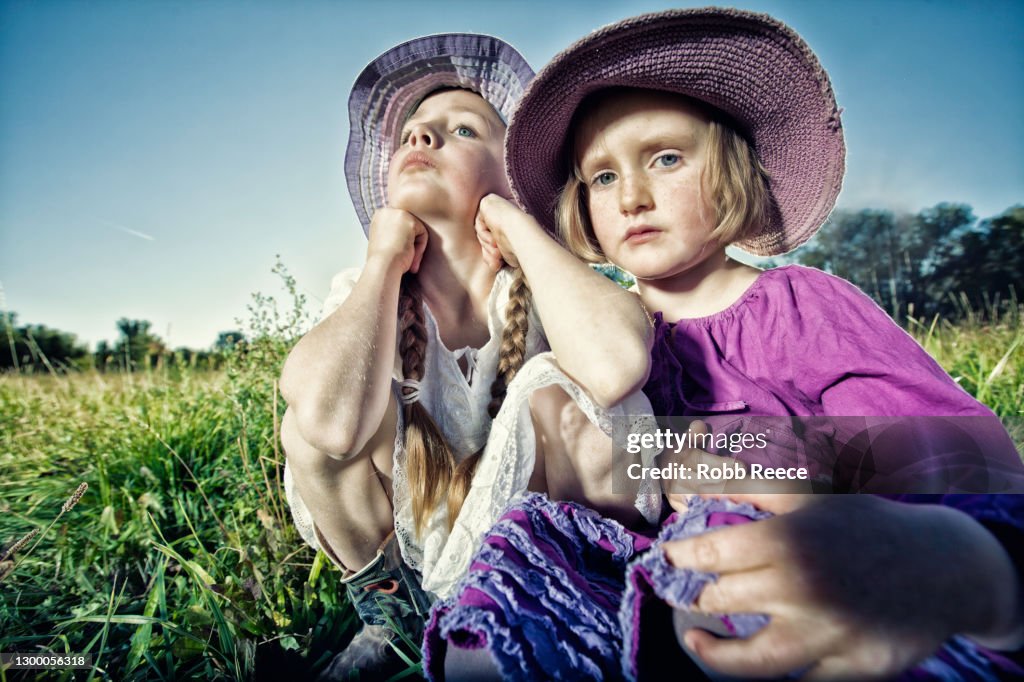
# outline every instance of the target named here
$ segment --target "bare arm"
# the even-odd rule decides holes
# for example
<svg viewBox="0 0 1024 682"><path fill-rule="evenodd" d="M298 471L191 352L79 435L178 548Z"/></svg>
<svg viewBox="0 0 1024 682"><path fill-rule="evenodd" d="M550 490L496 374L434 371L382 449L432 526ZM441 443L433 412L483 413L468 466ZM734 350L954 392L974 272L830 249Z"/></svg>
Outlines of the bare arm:
<svg viewBox="0 0 1024 682"><path fill-rule="evenodd" d="M501 260L523 269L550 346L564 371L588 390L597 403L605 407L612 406L643 385L649 372L652 329L638 298L595 271L559 245L534 219L498 195L488 195L481 200L477 227L485 257L494 268Z"/></svg>
<svg viewBox="0 0 1024 682"><path fill-rule="evenodd" d="M426 243L426 231L422 224L408 212L383 208L373 217L366 266L348 298L341 306L302 338L289 354L282 373L281 391L294 415L296 427L305 442L329 456L343 458L362 450L381 424L390 394L397 335L397 313L401 276L407 271L416 271Z"/></svg>

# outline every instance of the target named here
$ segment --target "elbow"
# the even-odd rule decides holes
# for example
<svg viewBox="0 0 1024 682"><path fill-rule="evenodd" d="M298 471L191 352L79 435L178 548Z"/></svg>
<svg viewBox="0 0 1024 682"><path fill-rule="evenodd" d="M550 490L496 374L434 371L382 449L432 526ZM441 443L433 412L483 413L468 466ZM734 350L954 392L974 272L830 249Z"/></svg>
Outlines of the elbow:
<svg viewBox="0 0 1024 682"><path fill-rule="evenodd" d="M591 381L590 393L596 404L605 409L612 408L643 387L648 378L650 369L650 356L646 348L641 348L642 352L624 352L620 357L620 361L613 364L609 363L599 369Z"/></svg>
<svg viewBox="0 0 1024 682"><path fill-rule="evenodd" d="M596 404L605 409L613 408L631 395L642 389L648 379L651 366L651 349L653 345L653 331L644 318L643 323L634 327L624 326L627 330L604 339L612 343L601 350L601 361L593 360L587 363L587 367L577 367L579 383L585 387Z"/></svg>
<svg viewBox="0 0 1024 682"><path fill-rule="evenodd" d="M615 358L614 362L607 362L596 368L597 374L594 378L594 387L591 393L597 404L606 409L616 406L629 396L642 389L648 379L651 366L651 349L653 345L653 330L647 322L645 316L643 322L638 324L635 334L621 334L619 346L611 356Z"/></svg>
<svg viewBox="0 0 1024 682"><path fill-rule="evenodd" d="M279 388L281 395L288 405L292 406L301 401L301 396L308 391L308 386L303 390L301 375L297 363L293 360L294 354L294 349L286 359L282 369L279 384Z"/></svg>
<svg viewBox="0 0 1024 682"><path fill-rule="evenodd" d="M349 428L342 419L338 419L336 415L325 414L319 410L293 405L288 408L285 417L292 420L292 433L313 449L333 459L345 460L353 453L359 452L363 445L357 441L358 435L354 428Z"/></svg>
<svg viewBox="0 0 1024 682"><path fill-rule="evenodd" d="M286 359L279 378L278 387L280 393L287 405L292 406L299 400L300 393L296 372L291 369L290 361L291 357L290 355Z"/></svg>
<svg viewBox="0 0 1024 682"><path fill-rule="evenodd" d="M295 436L317 451L336 459L345 459L350 453L359 451L357 425L348 423L344 416L318 397L313 386L302 380L303 373L291 362L290 355L282 371L279 387L280 392L288 406L286 415Z"/></svg>

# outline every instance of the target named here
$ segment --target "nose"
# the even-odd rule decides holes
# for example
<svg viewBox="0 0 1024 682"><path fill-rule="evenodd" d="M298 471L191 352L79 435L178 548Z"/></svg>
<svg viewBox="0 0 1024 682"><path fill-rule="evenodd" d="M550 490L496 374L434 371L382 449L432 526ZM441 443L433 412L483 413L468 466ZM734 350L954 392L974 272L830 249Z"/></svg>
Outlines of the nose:
<svg viewBox="0 0 1024 682"><path fill-rule="evenodd" d="M623 215L632 215L653 208L653 198L646 177L641 173L632 173L622 179L619 185L619 198L620 210Z"/></svg>
<svg viewBox="0 0 1024 682"><path fill-rule="evenodd" d="M413 124L409 134L408 143L413 147L421 147L434 148L438 145L440 138L429 126L423 123Z"/></svg>

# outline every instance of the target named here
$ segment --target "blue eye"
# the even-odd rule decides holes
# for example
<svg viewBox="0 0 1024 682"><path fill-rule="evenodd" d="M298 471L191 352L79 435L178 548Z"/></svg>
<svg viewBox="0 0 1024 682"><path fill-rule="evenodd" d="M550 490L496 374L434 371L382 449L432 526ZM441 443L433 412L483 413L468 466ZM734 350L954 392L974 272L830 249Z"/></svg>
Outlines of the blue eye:
<svg viewBox="0 0 1024 682"><path fill-rule="evenodd" d="M604 171L593 178L592 184L603 186L609 185L615 181L616 177L615 173L608 171Z"/></svg>
<svg viewBox="0 0 1024 682"><path fill-rule="evenodd" d="M458 125L454 131L456 136L462 137L473 138L477 137L476 132L471 128L467 126L463 125Z"/></svg>
<svg viewBox="0 0 1024 682"><path fill-rule="evenodd" d="M680 155L672 153L668 153L658 156L655 160L655 164L660 167L666 168L671 167L677 164L681 161Z"/></svg>

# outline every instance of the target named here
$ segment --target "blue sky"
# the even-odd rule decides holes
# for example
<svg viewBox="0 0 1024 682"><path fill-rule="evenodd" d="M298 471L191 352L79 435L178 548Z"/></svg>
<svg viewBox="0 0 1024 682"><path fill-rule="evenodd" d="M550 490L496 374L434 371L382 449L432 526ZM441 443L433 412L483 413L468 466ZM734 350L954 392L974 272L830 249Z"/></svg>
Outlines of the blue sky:
<svg viewBox="0 0 1024 682"><path fill-rule="evenodd" d="M207 347L245 313L251 292L277 293L279 281L269 272L278 253L315 305L327 292L332 272L362 263L366 244L345 190L342 162L347 134L346 104L349 88L360 69L384 49L412 37L446 30L493 33L516 45L536 68L587 31L628 16L687 3L649 1L515 2L247 2L222 0L210 2L1 2L0 11L0 276L7 308L17 312L22 323L40 323L74 332L89 343L116 337L115 321L121 317L148 319L171 346ZM844 117L849 156L840 207L918 210L941 201L967 202L984 218L1024 201L1024 2L746 1L739 7L772 13L802 33L830 73Z"/></svg>

